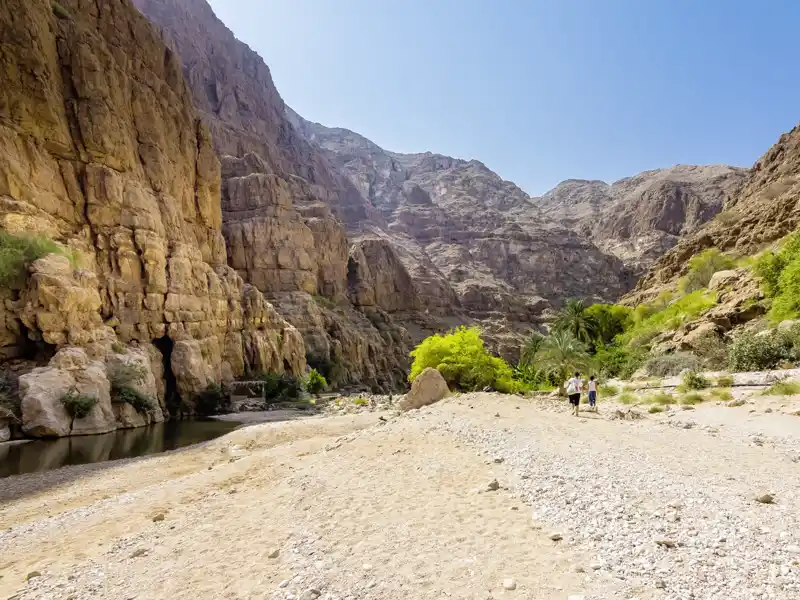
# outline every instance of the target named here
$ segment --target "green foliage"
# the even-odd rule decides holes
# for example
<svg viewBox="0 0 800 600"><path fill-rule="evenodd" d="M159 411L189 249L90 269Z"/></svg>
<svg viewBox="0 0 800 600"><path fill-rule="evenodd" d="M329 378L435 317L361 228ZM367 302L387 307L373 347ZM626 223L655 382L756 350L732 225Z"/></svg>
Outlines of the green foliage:
<svg viewBox="0 0 800 600"><path fill-rule="evenodd" d="M534 364L535 356L539 351L545 338L542 334L537 331L531 331L526 339L520 354L520 365L530 366Z"/></svg>
<svg viewBox="0 0 800 600"><path fill-rule="evenodd" d="M694 352L699 358L703 368L709 370L718 370L727 368L728 364L728 349L726 345L720 338L715 335L705 335L694 342L693 347Z"/></svg>
<svg viewBox="0 0 800 600"><path fill-rule="evenodd" d="M709 387L709 382L704 376L694 371L688 371L683 377L682 383L685 388L689 390L700 390Z"/></svg>
<svg viewBox="0 0 800 600"><path fill-rule="evenodd" d="M72 20L72 15L60 4L54 0L51 0L51 9L53 13L58 19L67 20Z"/></svg>
<svg viewBox="0 0 800 600"><path fill-rule="evenodd" d="M278 401L285 401L297 399L302 391L302 381L293 375L286 373L280 374L272 372L263 372L255 377L265 383L263 390L266 399Z"/></svg>
<svg viewBox="0 0 800 600"><path fill-rule="evenodd" d="M361 406L368 406L370 402L366 399L362 397L358 397L354 399L353 398L352 402L354 405Z"/></svg>
<svg viewBox="0 0 800 600"><path fill-rule="evenodd" d="M338 361L330 359L328 356L317 354L309 350L306 354L306 361L310 368L317 370L332 386L339 383L344 371L343 365Z"/></svg>
<svg viewBox="0 0 800 600"><path fill-rule="evenodd" d="M610 384L602 384L598 386L598 392L599 396L604 397L609 397L616 396L620 391L618 387Z"/></svg>
<svg viewBox="0 0 800 600"><path fill-rule="evenodd" d="M734 267L734 261L716 248L709 248L689 259L689 270L686 276L679 281L679 289L682 294L688 294L707 287L714 273Z"/></svg>
<svg viewBox="0 0 800 600"><path fill-rule="evenodd" d="M138 363L132 362L128 363L119 363L110 368L108 374L111 385L111 401L117 403L129 403L140 413L151 413L155 407L154 401L145 394L141 392L134 386L144 381L147 371L145 367Z"/></svg>
<svg viewBox="0 0 800 600"><path fill-rule="evenodd" d="M563 329L554 331L545 339L536 358L539 367L553 373L560 389L562 384L570 377L573 372L587 369L592 363L584 345L568 330Z"/></svg>
<svg viewBox="0 0 800 600"><path fill-rule="evenodd" d="M24 288L28 274L28 268L32 262L49 254L62 252L59 246L51 240L42 237L23 235L14 235L4 231L0 231L0 286L11 289L18 290Z"/></svg>
<svg viewBox="0 0 800 600"><path fill-rule="evenodd" d="M665 392L657 392L659 393L645 395L642 398L643 403L649 404L668 405L676 402L676 397L672 395Z"/></svg>
<svg viewBox="0 0 800 600"><path fill-rule="evenodd" d="M619 397L618 400L619 403L627 405L636 403L638 399L633 393L624 391Z"/></svg>
<svg viewBox="0 0 800 600"><path fill-rule="evenodd" d="M768 395L783 396L800 394L800 382L784 380L777 382L762 392L763 395Z"/></svg>
<svg viewBox="0 0 800 600"><path fill-rule="evenodd" d="M695 405L701 403L705 401L705 397L700 394L696 392L693 392L682 395L678 402L683 405Z"/></svg>
<svg viewBox="0 0 800 600"><path fill-rule="evenodd" d="M774 299L770 313L771 317L775 320L789 319L800 315L800 230L785 237L777 251L766 251L758 257L752 270L762 279L762 288L767 296Z"/></svg>
<svg viewBox="0 0 800 600"><path fill-rule="evenodd" d="M700 366L700 360L693 354L686 352L675 352L677 353L657 356L653 356L646 361L644 365L650 375L659 377L674 376L680 374L684 369L697 370Z"/></svg>
<svg viewBox="0 0 800 600"><path fill-rule="evenodd" d="M542 369L538 369L534 365L520 364L513 369L513 378L522 384L525 390L531 391L538 390L536 391L550 390L555 388L555 384L549 373Z"/></svg>
<svg viewBox="0 0 800 600"><path fill-rule="evenodd" d="M60 400L70 416L74 419L80 419L88 416L98 401L97 397L88 395L81 394L74 390L70 390L61 396Z"/></svg>
<svg viewBox="0 0 800 600"><path fill-rule="evenodd" d="M620 377L624 379L629 379L637 369L643 365L647 357L647 352L641 348L635 347L623 347L615 345L598 347L594 358L594 362L597 369L603 377Z"/></svg>
<svg viewBox="0 0 800 600"><path fill-rule="evenodd" d="M126 350L124 345L123 344L118 342L114 342L111 346L112 351L117 354L124 354Z"/></svg>
<svg viewBox="0 0 800 600"><path fill-rule="evenodd" d="M307 375L305 383L305 387L308 392L312 394L317 394L325 390L328 384L324 376L320 374L317 370L312 368Z"/></svg>
<svg viewBox="0 0 800 600"><path fill-rule="evenodd" d="M800 360L800 328L796 325L787 330L772 330L767 333L742 332L734 337L729 347L729 368L736 372L762 370L775 368L785 363L793 363Z"/></svg>
<svg viewBox="0 0 800 600"><path fill-rule="evenodd" d="M733 386L734 380L732 376L728 375L720 375L716 380L716 386L720 388L728 388Z"/></svg>
<svg viewBox="0 0 800 600"><path fill-rule="evenodd" d="M203 416L213 415L228 411L230 407L230 395L225 387L215 383L209 383L205 390L195 393L193 398L194 402L194 409L197 414Z"/></svg>
<svg viewBox="0 0 800 600"><path fill-rule="evenodd" d="M505 393L514 393L522 390L524 386L513 378L513 372L507 363L500 358L491 355L486 349L477 328L460 327L444 335L436 334L423 340L410 354L413 360L408 381L412 381L427 367L436 368L443 376L451 390L468 391L480 390L488 386Z"/></svg>
<svg viewBox="0 0 800 600"><path fill-rule="evenodd" d="M648 409L648 413L652 414L664 412L664 408L662 406L656 405L650 405Z"/></svg>
<svg viewBox="0 0 800 600"><path fill-rule="evenodd" d="M624 331L633 325L633 310L629 307L620 305L606 304L594 304L585 309L585 313L594 324L593 337L593 342L596 344L608 345L612 343L617 335L624 333Z"/></svg>
<svg viewBox="0 0 800 600"><path fill-rule="evenodd" d="M587 312L585 304L582 300L570 299L566 301L564 308L558 314L553 324L553 330L556 332L569 332L574 338L580 342L589 344L594 339L597 325L593 317Z"/></svg>
<svg viewBox="0 0 800 600"><path fill-rule="evenodd" d="M331 300L323 296L318 295L314 295L313 300L320 306L329 310L332 310L336 308L335 303Z"/></svg>
<svg viewBox="0 0 800 600"><path fill-rule="evenodd" d="M730 390L726 388L719 387L717 388L712 388L709 393L716 399L722 401L729 401L733 399L733 396Z"/></svg>
<svg viewBox="0 0 800 600"><path fill-rule="evenodd" d="M672 302L660 309L658 304L651 305L646 310L638 311L642 306L638 307L634 315L635 325L616 339L618 344L622 346L629 344L636 346L644 346L660 333L676 329L685 322L695 318L716 304L716 294L703 290L697 290Z"/></svg>
<svg viewBox="0 0 800 600"><path fill-rule="evenodd" d="M129 403L138 413L151 413L155 407L153 400L135 388L127 386L122 386L112 390L112 401L120 403Z"/></svg>

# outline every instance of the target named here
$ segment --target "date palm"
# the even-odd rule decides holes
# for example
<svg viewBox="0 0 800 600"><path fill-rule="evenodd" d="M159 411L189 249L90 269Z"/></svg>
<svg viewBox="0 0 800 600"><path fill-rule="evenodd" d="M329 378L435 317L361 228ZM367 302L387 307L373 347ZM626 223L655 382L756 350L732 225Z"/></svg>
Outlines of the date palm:
<svg viewBox="0 0 800 600"><path fill-rule="evenodd" d="M563 383L573 372L588 368L592 362L584 345L569 330L563 329L554 331L544 339L535 358L537 366L555 373L559 383ZM564 389L560 388L561 393Z"/></svg>
<svg viewBox="0 0 800 600"><path fill-rule="evenodd" d="M585 343L589 343L593 341L597 328L597 324L593 316L587 313L585 304L582 300L576 299L569 299L558 315L553 326L554 330L559 331L569 331L576 340Z"/></svg>

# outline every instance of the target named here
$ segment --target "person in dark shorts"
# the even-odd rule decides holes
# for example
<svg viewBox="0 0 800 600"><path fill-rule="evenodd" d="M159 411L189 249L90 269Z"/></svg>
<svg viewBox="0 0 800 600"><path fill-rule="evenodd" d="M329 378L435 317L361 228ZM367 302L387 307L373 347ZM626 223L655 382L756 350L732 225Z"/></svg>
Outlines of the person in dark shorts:
<svg viewBox="0 0 800 600"><path fill-rule="evenodd" d="M590 408L597 412L597 404L596 406L597 398L597 383L594 376L590 376L588 387L588 399Z"/></svg>
<svg viewBox="0 0 800 600"><path fill-rule="evenodd" d="M576 371L573 377L569 379L566 385L566 390L572 410L572 414L577 417L578 415L580 400L580 394L582 386L582 381L580 378L580 373Z"/></svg>

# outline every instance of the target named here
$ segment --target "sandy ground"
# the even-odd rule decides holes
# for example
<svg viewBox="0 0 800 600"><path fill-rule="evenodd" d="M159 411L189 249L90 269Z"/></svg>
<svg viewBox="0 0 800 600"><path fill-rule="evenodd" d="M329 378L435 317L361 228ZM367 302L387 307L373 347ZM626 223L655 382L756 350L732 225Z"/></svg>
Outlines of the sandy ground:
<svg viewBox="0 0 800 600"><path fill-rule="evenodd" d="M761 597L716 595L713 580L704 594L684 595L680 577L673 588L628 568L639 559L624 559L620 568L605 567L616 555L603 544L632 545L625 533L586 521L593 535L570 530L575 501L549 498L550 478L568 478L573 464L596 493L629 487L638 494L637 505L666 506L677 485L692 502L694 484L723 510L746 511L794 537L800 488L797 465L786 459L784 448L756 447L708 430L679 430L661 426L669 417L662 415L633 423L613 421L591 415L578 419L513 398L470 394L400 417L370 413L253 425L201 446L135 460L76 467L0 480L0 596L21 600L150 599L290 599L523 598L540 599ZM763 598L792 598L797 567L791 561L778 564L775 582L765 577ZM792 445L800 439L800 417L765 415L781 419L780 430ZM746 406L735 409L708 407L724 419L755 420ZM776 505L753 505L752 494L767 487L780 499ZM662 478L648 488L634 470L637 464ZM793 540L780 539L780 548L766 548L775 557ZM678 561L670 569L703 569ZM501 482L499 491L486 490L493 478ZM660 551L648 537L646 553ZM563 541L552 541L553 532L563 532ZM598 456L595 466L585 456ZM25 581L36 570L42 575Z"/></svg>

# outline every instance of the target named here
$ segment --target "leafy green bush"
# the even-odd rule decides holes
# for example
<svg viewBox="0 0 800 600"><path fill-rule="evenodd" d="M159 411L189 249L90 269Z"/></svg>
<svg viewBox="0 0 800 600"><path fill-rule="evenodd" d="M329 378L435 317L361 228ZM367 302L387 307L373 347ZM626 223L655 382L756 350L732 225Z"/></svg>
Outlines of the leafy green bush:
<svg viewBox="0 0 800 600"><path fill-rule="evenodd" d="M577 340L583 343L589 343L594 339L596 332L596 323L593 317L587 312L585 304L582 300L574 299L568 299L563 307L559 312L553 324L553 332L569 332Z"/></svg>
<svg viewBox="0 0 800 600"><path fill-rule="evenodd" d="M523 364L521 363L512 369L514 379L522 384L527 391L535 391L551 390L556 387L556 383L547 371L539 369L533 365Z"/></svg>
<svg viewBox="0 0 800 600"><path fill-rule="evenodd" d="M592 304L585 311L592 321L594 329L594 334L593 341L599 345L608 345L612 343L617 335L620 335L633 325L634 318L632 308L626 306L609 304Z"/></svg>
<svg viewBox="0 0 800 600"><path fill-rule="evenodd" d="M663 406L655 405L650 405L648 409L648 413L652 414L665 412Z"/></svg>
<svg viewBox="0 0 800 600"><path fill-rule="evenodd" d="M129 403L138 413L150 413L154 411L155 407L154 401L146 395L135 388L127 386L121 386L115 389L112 388L112 401L119 403Z"/></svg>
<svg viewBox="0 0 800 600"><path fill-rule="evenodd" d="M767 251L758 256L752 270L761 278L762 288L767 296L774 299L770 313L771 317L776 320L781 320L795 317L800 315L800 230L785 237L777 251Z"/></svg>
<svg viewBox="0 0 800 600"><path fill-rule="evenodd" d="M784 380L777 382L762 392L763 395L770 395L783 396L800 394L800 382Z"/></svg>
<svg viewBox="0 0 800 600"><path fill-rule="evenodd" d="M622 404L632 404L637 403L638 399L633 393L629 392L624 392L619 396L618 401Z"/></svg>
<svg viewBox="0 0 800 600"><path fill-rule="evenodd" d="M720 387L716 388L712 388L710 391L711 395L718 400L723 401L729 401L733 399L733 396L729 389Z"/></svg>
<svg viewBox="0 0 800 600"><path fill-rule="evenodd" d="M689 259L689 271L685 277L680 280L679 285L679 289L682 294L688 294L702 289L707 287L714 273L734 267L734 261L716 248L709 248Z"/></svg>
<svg viewBox="0 0 800 600"><path fill-rule="evenodd" d="M735 336L729 346L729 368L734 372L763 370L775 368L784 363L793 363L800 359L800 329L796 326L788 330L772 330L768 333L743 332Z"/></svg>
<svg viewBox="0 0 800 600"><path fill-rule="evenodd" d="M728 388L734 385L734 380L732 376L728 375L720 375L716 380L716 386L720 388Z"/></svg>
<svg viewBox="0 0 800 600"><path fill-rule="evenodd" d="M600 372L601 376L606 378L615 377L619 377L625 379L629 379L637 369L643 365L647 357L647 353L644 349L636 347L623 347L615 345L601 346L597 348L594 358L595 367Z"/></svg>
<svg viewBox="0 0 800 600"><path fill-rule="evenodd" d="M353 398L352 402L354 405L361 406L368 406L370 402L366 399L362 397L358 397L354 399Z"/></svg>
<svg viewBox="0 0 800 600"><path fill-rule="evenodd" d="M336 385L341 379L344 369L342 365L337 361L333 360L326 356L310 351L306 352L306 361L308 366L318 371L326 380L329 384Z"/></svg>
<svg viewBox="0 0 800 600"><path fill-rule="evenodd" d="M194 402L194 409L197 414L203 416L218 414L226 411L230 409L230 395L225 387L215 383L209 383L205 390L195 393L193 398Z"/></svg>
<svg viewBox="0 0 800 600"><path fill-rule="evenodd" d="M88 416L98 401L97 397L88 395L81 394L74 390L70 390L61 396L60 400L70 416L74 419L80 419Z"/></svg>
<svg viewBox="0 0 800 600"><path fill-rule="evenodd" d="M312 394L317 394L325 390L328 384L324 376L320 374L317 370L312 368L307 375L305 383L305 387L308 392Z"/></svg>
<svg viewBox="0 0 800 600"><path fill-rule="evenodd" d="M674 376L679 374L685 369L696 370L701 367L699 358L692 354L687 352L675 352L677 353L657 356L653 356L646 361L644 365L650 375L659 377Z"/></svg>
<svg viewBox="0 0 800 600"><path fill-rule="evenodd" d="M473 391L489 386L501 392L512 393L522 390L524 386L519 382L514 380L512 371L508 364L500 358L491 355L486 349L477 328L460 327L444 335L436 334L425 339L410 353L413 360L408 381L413 381L427 367L438 369L452 390Z"/></svg>
<svg viewBox="0 0 800 600"><path fill-rule="evenodd" d="M642 313L646 316L640 316L633 327L617 338L617 344L624 346L630 344L637 346L644 346L655 336L662 332L676 329L684 323L696 317L712 307L717 303L716 294L705 290L697 290L672 302L663 308L652 312Z"/></svg>
<svg viewBox="0 0 800 600"><path fill-rule="evenodd" d="M700 390L709 387L709 382L704 376L694 371L688 371L683 377L682 383L685 388L689 390Z"/></svg>
<svg viewBox="0 0 800 600"><path fill-rule="evenodd" d="M59 246L54 242L46 238L26 235L14 235L4 231L0 231L0 286L16 290L24 288L28 273L28 268L32 262L49 254L62 252Z"/></svg>
<svg viewBox="0 0 800 600"><path fill-rule="evenodd" d="M285 401L297 399L302 391L302 381L293 375L286 373L280 374L272 372L262 372L255 377L265 383L263 391L266 399L278 401Z"/></svg>
<svg viewBox="0 0 800 600"><path fill-rule="evenodd" d="M602 397L609 397L616 396L620 391L618 387L610 384L601 384L598 388L598 395Z"/></svg>
<svg viewBox="0 0 800 600"><path fill-rule="evenodd" d="M728 362L728 347L720 338L712 334L708 334L693 342L693 351L699 358L703 368L709 370L718 370L727 368Z"/></svg>
<svg viewBox="0 0 800 600"><path fill-rule="evenodd" d="M108 375L111 385L111 401L117 403L129 403L140 413L150 413L155 409L155 403L151 398L134 387L145 380L147 370L142 364L130 362L132 363L118 363L108 370Z"/></svg>
<svg viewBox="0 0 800 600"><path fill-rule="evenodd" d="M523 345L520 355L520 366L531 367L534 363L536 354L538 353L545 338L542 334L537 331L531 331L527 337Z"/></svg>
<svg viewBox="0 0 800 600"><path fill-rule="evenodd" d="M668 405L676 402L676 397L672 395L665 392L657 392L659 393L645 395L641 399L643 403L649 404Z"/></svg>
<svg viewBox="0 0 800 600"><path fill-rule="evenodd" d="M704 402L705 397L698 393L693 392L685 394L679 399L679 403L683 405L693 405L698 404Z"/></svg>

